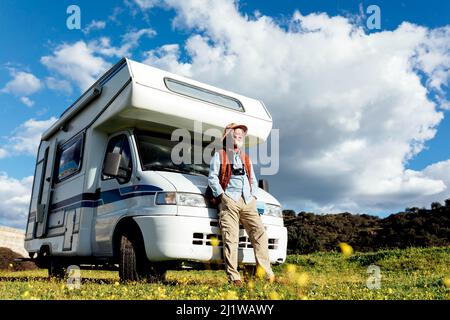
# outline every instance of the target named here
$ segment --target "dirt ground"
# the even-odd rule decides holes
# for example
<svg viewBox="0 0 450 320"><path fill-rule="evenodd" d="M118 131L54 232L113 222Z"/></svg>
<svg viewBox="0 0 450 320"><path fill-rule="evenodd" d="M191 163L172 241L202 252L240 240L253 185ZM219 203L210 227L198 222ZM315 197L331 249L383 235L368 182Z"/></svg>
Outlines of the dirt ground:
<svg viewBox="0 0 450 320"><path fill-rule="evenodd" d="M2 247L0 247L0 270L21 271L38 269L36 265L32 262L18 262L14 261L14 259L23 257L20 254L15 252L8 248Z"/></svg>

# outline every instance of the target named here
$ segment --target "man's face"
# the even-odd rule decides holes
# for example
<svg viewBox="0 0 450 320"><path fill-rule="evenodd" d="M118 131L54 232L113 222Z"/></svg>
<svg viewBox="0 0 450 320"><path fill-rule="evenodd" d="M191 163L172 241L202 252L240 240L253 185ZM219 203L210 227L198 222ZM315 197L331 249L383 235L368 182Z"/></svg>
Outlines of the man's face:
<svg viewBox="0 0 450 320"><path fill-rule="evenodd" d="M238 128L233 130L233 135L232 133L234 143L238 148L242 148L242 147L244 143L245 133L241 128Z"/></svg>

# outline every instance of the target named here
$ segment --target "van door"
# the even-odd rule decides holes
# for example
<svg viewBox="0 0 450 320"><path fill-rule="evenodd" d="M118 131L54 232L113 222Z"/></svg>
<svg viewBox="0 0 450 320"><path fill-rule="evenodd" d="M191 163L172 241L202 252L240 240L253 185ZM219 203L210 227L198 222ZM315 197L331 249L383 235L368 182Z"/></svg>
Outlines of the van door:
<svg viewBox="0 0 450 320"><path fill-rule="evenodd" d="M56 158L57 150L57 140L55 139L54 141L45 151L42 168L43 172L41 176L41 182L38 195L36 218L36 223L37 223L35 235L36 238L40 238L45 236L47 231L47 224L51 203L53 193L54 177L54 166Z"/></svg>
<svg viewBox="0 0 450 320"><path fill-rule="evenodd" d="M130 194L133 190L133 181L132 177L133 169L133 153L131 147L130 137L127 132L114 136L109 139L104 157L105 162L107 153L115 153L121 155L121 160L119 168L119 172L122 177L118 178L109 177L101 174L100 186L101 196L101 202L97 209L97 214L95 226L95 236L94 253L97 255L104 255L108 256L112 255L112 237L113 229L119 219L128 212Z"/></svg>

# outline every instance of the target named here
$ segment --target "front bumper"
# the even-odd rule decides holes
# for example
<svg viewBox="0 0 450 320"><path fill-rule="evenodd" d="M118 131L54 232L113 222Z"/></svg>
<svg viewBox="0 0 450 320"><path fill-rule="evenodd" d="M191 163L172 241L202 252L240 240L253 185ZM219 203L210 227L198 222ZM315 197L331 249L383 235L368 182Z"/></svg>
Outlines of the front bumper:
<svg viewBox="0 0 450 320"><path fill-rule="evenodd" d="M221 235L216 219L198 217L176 216L138 216L134 218L141 230L144 240L147 258L152 261L187 260L202 262L210 262L219 263L223 262ZM287 229L281 226L265 225L266 231L269 241L269 256L271 263L282 263L286 260L287 240ZM238 262L244 264L255 264L254 252L247 234L244 229L240 229L239 234ZM218 243L211 242L212 237L218 239Z"/></svg>

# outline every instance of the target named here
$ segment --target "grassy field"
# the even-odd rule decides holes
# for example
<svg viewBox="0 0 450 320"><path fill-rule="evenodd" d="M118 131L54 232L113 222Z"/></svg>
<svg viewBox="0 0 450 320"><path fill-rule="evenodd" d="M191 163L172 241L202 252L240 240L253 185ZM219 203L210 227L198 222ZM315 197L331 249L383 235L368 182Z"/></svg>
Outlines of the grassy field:
<svg viewBox="0 0 450 320"><path fill-rule="evenodd" d="M0 271L0 299L156 299L207 299L383 299L450 299L450 247L440 248L389 250L372 253L353 253L343 250L344 253L316 253L308 255L290 255L286 263L273 268L278 277L277 282L271 284L257 279L246 282L243 287L233 287L227 283L224 271L169 271L164 282L151 284L143 283L120 284L117 272L81 270L81 288L70 290L64 281L47 280L47 270L23 271ZM380 267L380 288L369 289L367 284L378 284L367 271L370 264Z"/></svg>

